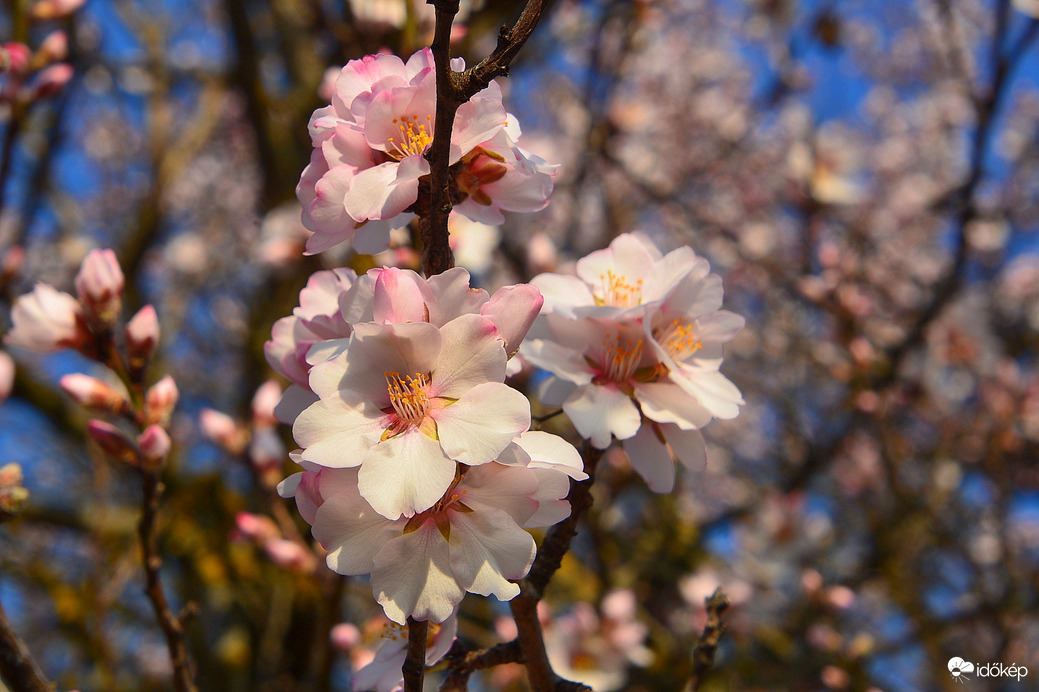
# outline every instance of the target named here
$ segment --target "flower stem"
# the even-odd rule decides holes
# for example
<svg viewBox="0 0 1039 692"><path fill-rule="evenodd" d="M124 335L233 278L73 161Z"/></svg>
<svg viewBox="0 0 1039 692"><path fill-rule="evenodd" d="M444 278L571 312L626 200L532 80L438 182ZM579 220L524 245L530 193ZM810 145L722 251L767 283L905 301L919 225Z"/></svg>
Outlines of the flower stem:
<svg viewBox="0 0 1039 692"><path fill-rule="evenodd" d="M422 692L424 677L428 621L417 621L409 616L408 621L408 642L407 655L402 670L405 692Z"/></svg>

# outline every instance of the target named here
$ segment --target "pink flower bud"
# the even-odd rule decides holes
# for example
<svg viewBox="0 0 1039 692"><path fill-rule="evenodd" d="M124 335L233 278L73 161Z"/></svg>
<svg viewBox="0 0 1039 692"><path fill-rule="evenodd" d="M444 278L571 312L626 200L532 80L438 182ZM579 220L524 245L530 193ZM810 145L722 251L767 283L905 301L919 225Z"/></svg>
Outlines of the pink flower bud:
<svg viewBox="0 0 1039 692"><path fill-rule="evenodd" d="M10 396L13 387L15 372L15 364L11 356L4 351L0 351L0 405Z"/></svg>
<svg viewBox="0 0 1039 692"><path fill-rule="evenodd" d="M74 402L87 408L100 412L119 414L127 412L130 408L126 395L104 382L84 374L74 373L62 377L59 381L59 385Z"/></svg>
<svg viewBox="0 0 1039 692"><path fill-rule="evenodd" d="M273 468L280 470L282 465L286 458L287 453L283 443L274 428L255 430L249 444L249 457L255 467L260 471Z"/></svg>
<svg viewBox="0 0 1039 692"><path fill-rule="evenodd" d="M228 415L210 408L203 408L199 417L201 431L206 437L217 444L230 453L237 455L243 452L247 443L248 434L235 420Z"/></svg>
<svg viewBox="0 0 1039 692"><path fill-rule="evenodd" d="M152 305L144 305L127 324L125 333L128 361L132 374L143 372L155 350L160 334L160 329L156 313Z"/></svg>
<svg viewBox="0 0 1039 692"><path fill-rule="evenodd" d="M66 59L68 52L68 40L67 35L64 31L58 30L48 34L39 47L33 61L41 66Z"/></svg>
<svg viewBox="0 0 1039 692"><path fill-rule="evenodd" d="M339 623L332 628L329 633L332 646L338 651L344 652L349 651L362 642L362 636L360 630L354 625L350 623Z"/></svg>
<svg viewBox="0 0 1039 692"><path fill-rule="evenodd" d="M276 428L278 424L274 414L275 408L282 398L282 385L277 381L272 379L267 381L258 388L251 402L252 423L255 429L263 429Z"/></svg>
<svg viewBox="0 0 1039 692"><path fill-rule="evenodd" d="M90 419L87 424L87 431L90 436L106 454L115 460L133 465L137 463L137 451L133 440L117 427L109 423L95 419Z"/></svg>
<svg viewBox="0 0 1039 692"><path fill-rule="evenodd" d="M13 327L3 340L10 345L37 351L53 351L63 348L78 348L86 344L91 338L78 301L70 295L58 291L48 284L38 283L32 293L23 295L16 299L11 312Z"/></svg>
<svg viewBox="0 0 1039 692"><path fill-rule="evenodd" d="M88 314L99 327L108 328L116 321L121 310L121 298L125 285L124 277L115 254L111 249L94 249L86 255L75 279L75 285L78 295L85 306Z"/></svg>
<svg viewBox="0 0 1039 692"><path fill-rule="evenodd" d="M69 63L55 63L37 72L23 100L31 102L48 97L57 93L70 81L74 74L74 68Z"/></svg>
<svg viewBox="0 0 1039 692"><path fill-rule="evenodd" d="M313 571L316 561L312 553L296 542L280 538L274 538L267 541L264 545L265 550L270 560L275 564L284 569L297 572L306 573Z"/></svg>
<svg viewBox="0 0 1039 692"><path fill-rule="evenodd" d="M519 284L499 288L481 308L481 314L491 319L505 343L506 352L510 357L515 354L528 330L539 313L544 302L544 298L536 287L530 284Z"/></svg>
<svg viewBox="0 0 1039 692"><path fill-rule="evenodd" d="M84 5L86 0L38 0L33 6L30 11L31 18L38 21L64 18L70 15Z"/></svg>
<svg viewBox="0 0 1039 692"><path fill-rule="evenodd" d="M172 442L167 432L161 426L152 424L148 426L138 438L138 442L142 460L149 468L156 469L160 468L168 456L171 448Z"/></svg>
<svg viewBox="0 0 1039 692"><path fill-rule="evenodd" d="M280 537L281 533L274 522L268 517L262 515L246 512L239 512L235 518L237 530L241 537L258 542L263 542Z"/></svg>
<svg viewBox="0 0 1039 692"><path fill-rule="evenodd" d="M168 425L170 418L179 398L179 391L174 380L170 375L166 375L148 390L145 397L145 418L147 423L151 424Z"/></svg>
<svg viewBox="0 0 1039 692"><path fill-rule="evenodd" d="M27 45L17 42L11 42L0 45L0 70L16 76L24 75L28 71L28 67L31 55L31 51Z"/></svg>

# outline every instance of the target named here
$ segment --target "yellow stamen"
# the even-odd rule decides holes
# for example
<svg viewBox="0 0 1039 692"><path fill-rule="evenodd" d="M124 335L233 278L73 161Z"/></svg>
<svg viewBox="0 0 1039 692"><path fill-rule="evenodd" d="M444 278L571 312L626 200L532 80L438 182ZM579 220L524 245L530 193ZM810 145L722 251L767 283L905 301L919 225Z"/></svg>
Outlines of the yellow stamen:
<svg viewBox="0 0 1039 692"><path fill-rule="evenodd" d="M418 124L419 115L413 115L409 120L408 116L393 119L392 124L396 124L400 137L389 137L387 141L389 155L398 160L411 156L423 154L432 142L432 116L427 114L426 119L429 123L428 128L426 123Z"/></svg>
<svg viewBox="0 0 1039 692"><path fill-rule="evenodd" d="M643 345L642 340L621 342L619 333L615 338L611 338L611 334L607 332L606 337L602 342L603 352L601 359L602 375L603 379L616 383L622 383L627 382L638 367L641 360Z"/></svg>
<svg viewBox="0 0 1039 692"><path fill-rule="evenodd" d="M630 283L625 276L615 274L611 269L600 275L600 295L596 297L596 302L601 305L606 305L626 308L641 305L644 279L637 279L634 284Z"/></svg>
<svg viewBox="0 0 1039 692"><path fill-rule="evenodd" d="M429 399L425 390L429 383L429 376L420 374L402 376L396 372L384 372L390 399L394 410L402 421L407 424L419 424L425 419L429 406Z"/></svg>
<svg viewBox="0 0 1039 692"><path fill-rule="evenodd" d="M668 354L676 361L682 361L702 349L702 342L697 338L695 326L680 319L673 319L669 325L654 331L654 336Z"/></svg>

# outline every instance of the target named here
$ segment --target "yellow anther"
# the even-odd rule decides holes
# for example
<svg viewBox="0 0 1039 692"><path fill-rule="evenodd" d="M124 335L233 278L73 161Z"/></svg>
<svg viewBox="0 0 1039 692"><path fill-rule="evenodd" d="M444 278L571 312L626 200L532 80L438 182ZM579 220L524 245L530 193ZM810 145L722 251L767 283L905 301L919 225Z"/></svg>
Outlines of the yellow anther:
<svg viewBox="0 0 1039 692"><path fill-rule="evenodd" d="M702 349L702 342L697 338L695 325L676 318L663 328L654 331L654 336L668 354L677 362L685 359Z"/></svg>
<svg viewBox="0 0 1039 692"><path fill-rule="evenodd" d="M629 282L626 276L614 274L611 269L599 276L601 284L599 288L600 294L596 296L596 302L601 305L606 305L625 308L639 305L642 301L643 279L638 279L633 283Z"/></svg>

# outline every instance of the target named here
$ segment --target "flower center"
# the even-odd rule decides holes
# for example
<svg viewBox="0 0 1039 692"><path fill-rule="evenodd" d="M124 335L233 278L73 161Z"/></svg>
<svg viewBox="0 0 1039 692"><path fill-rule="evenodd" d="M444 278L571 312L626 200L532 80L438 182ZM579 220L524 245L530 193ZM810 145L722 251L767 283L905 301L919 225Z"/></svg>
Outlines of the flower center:
<svg viewBox="0 0 1039 692"><path fill-rule="evenodd" d="M397 372L385 372L384 374L392 406L398 417L399 421L405 425L416 425L421 423L425 418L429 409L429 400L426 390L430 382L429 376L422 374L409 375L403 376Z"/></svg>
<svg viewBox="0 0 1039 692"><path fill-rule="evenodd" d="M623 383L628 381L638 367L641 360L643 345L642 340L622 342L619 334L611 337L611 333L607 333L602 345L604 349L601 358L601 378L606 381L617 383Z"/></svg>
<svg viewBox="0 0 1039 692"><path fill-rule="evenodd" d="M432 142L432 115L426 115L426 122L420 123L418 115L406 116L399 118L394 118L392 122L397 125L399 137L389 137L387 141L389 155L398 160L411 156L423 154Z"/></svg>
<svg viewBox="0 0 1039 692"><path fill-rule="evenodd" d="M642 299L643 279L639 279L633 284L629 282L625 276L615 274L611 269L600 275L600 295L596 297L596 302L600 305L607 305L625 308L634 307L641 304Z"/></svg>
<svg viewBox="0 0 1039 692"><path fill-rule="evenodd" d="M682 361L702 349L702 343L697 337L694 325L676 318L671 323L660 329L654 330L654 336L670 357L676 361Z"/></svg>

